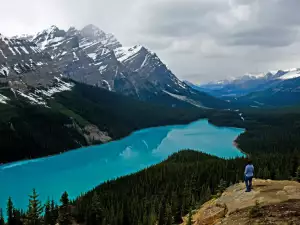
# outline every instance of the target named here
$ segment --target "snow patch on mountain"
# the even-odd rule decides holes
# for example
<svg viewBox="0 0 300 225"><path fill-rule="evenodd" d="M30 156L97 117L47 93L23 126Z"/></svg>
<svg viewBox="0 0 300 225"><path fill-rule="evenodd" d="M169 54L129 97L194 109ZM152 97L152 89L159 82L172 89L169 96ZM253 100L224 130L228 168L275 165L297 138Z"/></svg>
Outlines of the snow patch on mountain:
<svg viewBox="0 0 300 225"><path fill-rule="evenodd" d="M5 59L7 59L7 58L3 51L0 49L0 52Z"/></svg>
<svg viewBox="0 0 300 225"><path fill-rule="evenodd" d="M182 101L186 102L195 106L199 108L207 108L205 107L198 102L191 99L187 97L182 95L174 94L164 90L163 92L171 96L172 97Z"/></svg>
<svg viewBox="0 0 300 225"><path fill-rule="evenodd" d="M0 103L5 104L7 104L7 101L11 100L7 97L1 94L0 95Z"/></svg>
<svg viewBox="0 0 300 225"><path fill-rule="evenodd" d="M49 88L50 89L42 90L36 90L36 93L40 93L48 97L50 97L56 93L62 92L65 91L71 91L75 84L70 82L70 83L62 81L60 78L56 77L55 78L55 79L57 82L54 86Z"/></svg>
<svg viewBox="0 0 300 225"><path fill-rule="evenodd" d="M20 47L25 53L26 54L30 54L24 46L20 46Z"/></svg>
<svg viewBox="0 0 300 225"><path fill-rule="evenodd" d="M297 68L290 70L290 72L289 72L278 78L278 79L283 80L292 79L300 77L300 69L295 69Z"/></svg>
<svg viewBox="0 0 300 225"><path fill-rule="evenodd" d="M12 53L13 55L17 55L16 54L12 48L10 46L9 49Z"/></svg>
<svg viewBox="0 0 300 225"><path fill-rule="evenodd" d="M96 57L97 57L97 53L91 53L86 55L90 56L89 57L95 61Z"/></svg>
<svg viewBox="0 0 300 225"><path fill-rule="evenodd" d="M117 58L120 62L125 62L129 60L134 57L134 56L140 52L143 47L144 46L138 45L131 47L121 47L114 50L114 52Z"/></svg>
<svg viewBox="0 0 300 225"><path fill-rule="evenodd" d="M26 99L32 104L38 105L42 105L46 106L46 102L39 96L33 93L31 93L25 94L24 92L17 90L17 92L16 90L17 94Z"/></svg>
<svg viewBox="0 0 300 225"><path fill-rule="evenodd" d="M21 55L23 54L19 51L18 47L14 47L15 51L20 55Z"/></svg>
<svg viewBox="0 0 300 225"><path fill-rule="evenodd" d="M9 75L9 71L10 71L8 67L2 65L0 69L0 75L7 77Z"/></svg>

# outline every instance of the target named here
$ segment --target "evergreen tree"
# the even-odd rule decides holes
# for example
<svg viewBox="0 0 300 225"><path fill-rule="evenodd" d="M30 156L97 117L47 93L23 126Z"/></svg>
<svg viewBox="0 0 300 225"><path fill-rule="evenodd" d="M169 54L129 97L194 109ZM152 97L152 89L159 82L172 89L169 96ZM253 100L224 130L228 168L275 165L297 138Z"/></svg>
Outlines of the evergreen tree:
<svg viewBox="0 0 300 225"><path fill-rule="evenodd" d="M33 191L31 195L29 195L29 202L28 209L25 220L25 225L37 225L42 224L42 216L43 208L40 201L38 199L39 195L37 193L35 189L33 189Z"/></svg>
<svg viewBox="0 0 300 225"><path fill-rule="evenodd" d="M270 179L271 174L270 173L269 169L266 167L264 167L263 174L263 178L266 179Z"/></svg>
<svg viewBox="0 0 300 225"><path fill-rule="evenodd" d="M8 198L7 207L7 225L15 225L14 213L13 213L14 211L14 207L11 197Z"/></svg>
<svg viewBox="0 0 300 225"><path fill-rule="evenodd" d="M44 220L44 225L52 225L52 217L51 206L49 198L45 204Z"/></svg>
<svg viewBox="0 0 300 225"><path fill-rule="evenodd" d="M219 184L217 188L217 195L219 195L219 196L226 190L227 186L227 182L222 179L221 179Z"/></svg>
<svg viewBox="0 0 300 225"><path fill-rule="evenodd" d="M297 169L296 174L296 179L299 183L300 181L300 165Z"/></svg>
<svg viewBox="0 0 300 225"><path fill-rule="evenodd" d="M91 211L91 215L93 223L94 224L101 224L102 222L103 217L101 201L99 196L98 196L97 192L95 192L92 198Z"/></svg>
<svg viewBox="0 0 300 225"><path fill-rule="evenodd" d="M71 225L72 223L72 219L70 209L70 204L67 192L64 192L61 197L60 201L62 205L59 207L58 224L61 225Z"/></svg>
<svg viewBox="0 0 300 225"><path fill-rule="evenodd" d="M51 217L51 224L49 225L55 225L58 218L58 208L55 204L54 200L52 200L50 205Z"/></svg>
<svg viewBox="0 0 300 225"><path fill-rule="evenodd" d="M15 225L23 225L23 222L22 222L24 219L25 218L23 213L20 211L16 209L13 210L13 215L15 223Z"/></svg>
<svg viewBox="0 0 300 225"><path fill-rule="evenodd" d="M5 225L3 213L2 207L0 210L0 225Z"/></svg>
<svg viewBox="0 0 300 225"><path fill-rule="evenodd" d="M192 225L192 211L190 210L189 212L187 224L185 225Z"/></svg>
<svg viewBox="0 0 300 225"><path fill-rule="evenodd" d="M173 217L171 207L169 203L166 204L165 216L165 220L164 224L167 225L172 225L173 223Z"/></svg>
<svg viewBox="0 0 300 225"><path fill-rule="evenodd" d="M159 225L165 225L165 220L166 208L165 199L163 199L160 205L159 211L158 224Z"/></svg>

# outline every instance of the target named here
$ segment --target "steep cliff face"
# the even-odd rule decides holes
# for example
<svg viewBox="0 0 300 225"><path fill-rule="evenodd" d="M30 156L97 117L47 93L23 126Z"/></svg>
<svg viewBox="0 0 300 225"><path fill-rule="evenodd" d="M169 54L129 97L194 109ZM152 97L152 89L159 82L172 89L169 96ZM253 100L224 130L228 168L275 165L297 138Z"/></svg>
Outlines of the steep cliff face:
<svg viewBox="0 0 300 225"><path fill-rule="evenodd" d="M218 224L235 225L258 224L300 224L300 183L292 181L282 181L262 180L258 179L253 181L253 190L247 194L245 191L245 187L243 183L236 184L228 188L219 198L211 200L202 205L200 209L195 211L192 220L192 224L197 225L213 225ZM184 224L188 224L186 218Z"/></svg>

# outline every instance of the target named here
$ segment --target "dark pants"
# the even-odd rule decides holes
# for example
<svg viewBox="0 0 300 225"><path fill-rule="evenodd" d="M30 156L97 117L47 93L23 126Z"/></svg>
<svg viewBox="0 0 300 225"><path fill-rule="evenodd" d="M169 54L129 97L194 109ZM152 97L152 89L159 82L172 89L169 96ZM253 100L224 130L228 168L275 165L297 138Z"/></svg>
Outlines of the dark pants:
<svg viewBox="0 0 300 225"><path fill-rule="evenodd" d="M253 177L252 176L250 177L245 176L245 180L246 188L247 191L251 191L252 187L252 181Z"/></svg>

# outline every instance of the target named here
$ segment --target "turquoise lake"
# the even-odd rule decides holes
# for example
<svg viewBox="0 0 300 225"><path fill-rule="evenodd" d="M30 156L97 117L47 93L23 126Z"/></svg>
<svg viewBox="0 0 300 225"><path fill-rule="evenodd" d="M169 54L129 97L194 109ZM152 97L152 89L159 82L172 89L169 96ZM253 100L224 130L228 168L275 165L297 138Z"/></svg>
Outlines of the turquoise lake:
<svg viewBox="0 0 300 225"><path fill-rule="evenodd" d="M45 201L48 197L57 201L63 192L67 191L72 199L73 198L89 190L105 181L135 172L160 162L173 153L183 149L192 149L197 150L224 158L230 158L244 155L233 145L233 142L239 134L243 133L244 129L232 128L220 128L209 124L207 120L200 120L187 125L166 126L146 129L135 132L123 139L98 146L87 147L51 157L13 163L0 166L0 208L6 209L7 196L11 196L16 207L25 209L28 204L28 193L29 195L34 187L40 195L40 200Z"/></svg>

